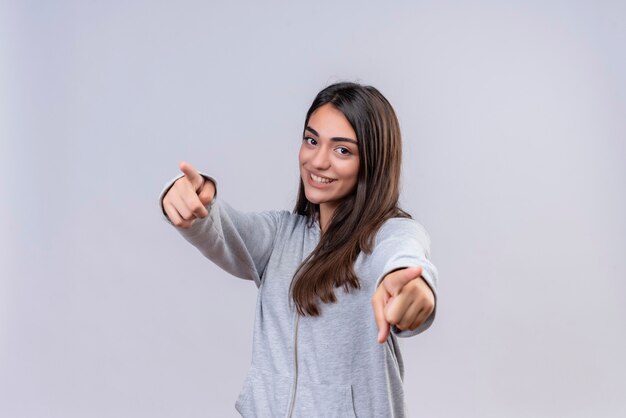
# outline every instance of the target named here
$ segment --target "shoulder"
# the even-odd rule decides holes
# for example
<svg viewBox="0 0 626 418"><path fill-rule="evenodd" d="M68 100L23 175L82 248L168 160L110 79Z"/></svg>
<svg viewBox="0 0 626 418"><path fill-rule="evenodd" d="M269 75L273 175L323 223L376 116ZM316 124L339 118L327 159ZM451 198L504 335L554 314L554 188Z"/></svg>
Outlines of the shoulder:
<svg viewBox="0 0 626 418"><path fill-rule="evenodd" d="M304 232L313 229L319 229L319 224L316 222L311 223L307 217L303 215L287 211L280 211L283 218L283 224L287 230L295 232L296 231Z"/></svg>
<svg viewBox="0 0 626 418"><path fill-rule="evenodd" d="M264 211L263 213L267 214L274 217L279 220L285 224L294 224L292 225L301 224L306 224L306 218L303 216L289 211L284 209L279 210L272 210Z"/></svg>
<svg viewBox="0 0 626 418"><path fill-rule="evenodd" d="M230 214L242 216L249 216L260 217L282 222L288 219L291 215L289 211L285 210L263 210L249 211L240 209L234 206L228 201L221 197L215 196L214 198L208 207L211 209L216 208L222 210L227 213Z"/></svg>
<svg viewBox="0 0 626 418"><path fill-rule="evenodd" d="M293 230L302 229L306 228L307 222L305 217L291 212L287 210L278 210L273 212L280 221L281 227L282 230L287 231Z"/></svg>
<svg viewBox="0 0 626 418"><path fill-rule="evenodd" d="M298 230L303 230L309 227L306 217L302 215L296 214L287 210L270 210L262 212L263 215L273 218L279 226L279 230L283 233L290 234Z"/></svg>
<svg viewBox="0 0 626 418"><path fill-rule="evenodd" d="M274 235L289 225L294 223L293 215L286 210L270 210L252 211L240 210L234 207L222 198L216 196L208 207L214 222L219 224L232 223L240 233L241 232L256 234L271 233Z"/></svg>
<svg viewBox="0 0 626 418"><path fill-rule="evenodd" d="M424 227L416 220L409 218L390 218L383 223L376 234L374 245L374 250L380 246L386 246L405 245L411 243L419 244L428 254L430 247L430 236Z"/></svg>

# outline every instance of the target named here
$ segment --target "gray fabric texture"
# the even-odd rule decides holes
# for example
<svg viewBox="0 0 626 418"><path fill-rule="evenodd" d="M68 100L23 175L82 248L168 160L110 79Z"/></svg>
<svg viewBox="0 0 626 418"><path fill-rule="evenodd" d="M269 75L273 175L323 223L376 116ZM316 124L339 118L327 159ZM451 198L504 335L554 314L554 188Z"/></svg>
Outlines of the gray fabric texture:
<svg viewBox="0 0 626 418"><path fill-rule="evenodd" d="M285 211L271 211L256 213L243 213L233 208L216 196L208 206L209 216L195 221L189 229L175 227L182 236L213 262L232 275L253 281L258 288L253 339L252 363L234 407L244 417L403 417L407 415L403 385L403 361L397 337L408 337L421 333L433 323L435 312L418 329L402 331L394 327L385 344L377 343L378 331L370 301L378 285L389 272L403 267L422 266L424 279L436 294L437 270L429 260L429 238L422 225L411 219L390 219L378 230L372 254L359 254L354 267L362 288L346 293L341 287L335 290L337 303L321 305L321 316L311 317L298 315L289 296L289 287L295 271L320 240L320 225L307 226L305 217ZM173 183L179 176L164 187L159 199L159 205ZM165 221L171 223L163 212Z"/></svg>

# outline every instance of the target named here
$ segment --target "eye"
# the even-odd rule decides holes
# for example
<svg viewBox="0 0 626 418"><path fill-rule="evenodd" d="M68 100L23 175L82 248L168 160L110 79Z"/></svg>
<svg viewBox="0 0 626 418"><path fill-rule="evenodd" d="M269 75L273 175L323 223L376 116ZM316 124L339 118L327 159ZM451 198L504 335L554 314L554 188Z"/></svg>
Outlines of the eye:
<svg viewBox="0 0 626 418"><path fill-rule="evenodd" d="M317 141L314 139L310 137L305 137L304 140L306 142L310 145L314 146L317 145Z"/></svg>
<svg viewBox="0 0 626 418"><path fill-rule="evenodd" d="M345 156L350 155L352 154L350 150L348 148L344 147L339 147L336 149L338 153Z"/></svg>

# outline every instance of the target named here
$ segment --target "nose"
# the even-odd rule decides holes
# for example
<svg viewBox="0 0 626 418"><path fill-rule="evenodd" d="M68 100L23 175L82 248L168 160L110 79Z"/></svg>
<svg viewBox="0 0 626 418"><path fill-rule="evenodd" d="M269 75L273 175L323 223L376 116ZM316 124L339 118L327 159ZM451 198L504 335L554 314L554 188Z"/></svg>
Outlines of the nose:
<svg viewBox="0 0 626 418"><path fill-rule="evenodd" d="M327 170L330 166L330 159L328 153L328 151L325 146L321 146L316 149L314 154L310 160L311 166L318 170Z"/></svg>

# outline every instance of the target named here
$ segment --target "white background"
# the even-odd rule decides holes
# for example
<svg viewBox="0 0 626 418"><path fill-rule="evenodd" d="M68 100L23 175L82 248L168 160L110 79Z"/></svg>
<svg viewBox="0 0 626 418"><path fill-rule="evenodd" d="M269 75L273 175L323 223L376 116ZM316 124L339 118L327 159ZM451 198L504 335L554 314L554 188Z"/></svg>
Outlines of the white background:
<svg viewBox="0 0 626 418"><path fill-rule="evenodd" d="M430 331L403 342L408 406L411 417L626 417L625 307L626 235L626 4L615 1L387 1L244 2L174 1L0 1L0 417L230 417L249 364L256 287L250 282L229 277L203 257L162 220L156 200L163 185L178 173L178 162L185 159L218 179L221 195L240 210L292 209L297 186L297 153L305 113L317 92L331 82L349 80L374 85L392 102L399 116L405 143L402 204L431 233L433 261L440 270L438 317Z"/></svg>

